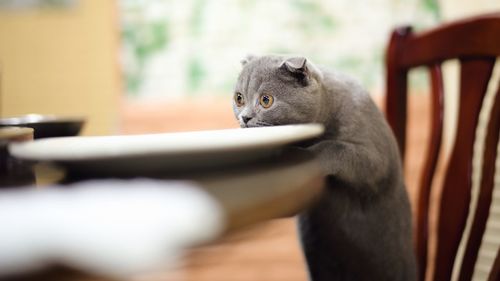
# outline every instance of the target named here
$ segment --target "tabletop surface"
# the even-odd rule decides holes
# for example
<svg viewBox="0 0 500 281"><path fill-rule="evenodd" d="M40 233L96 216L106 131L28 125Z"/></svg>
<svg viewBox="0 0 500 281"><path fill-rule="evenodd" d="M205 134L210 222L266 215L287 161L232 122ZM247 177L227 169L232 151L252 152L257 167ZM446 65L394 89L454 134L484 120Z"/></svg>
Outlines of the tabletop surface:
<svg viewBox="0 0 500 281"><path fill-rule="evenodd" d="M273 156L265 159L249 163L222 168L193 170L171 173L166 172L156 178L191 180L198 184L220 204L226 214L227 221L224 233L228 233L259 222L281 217L295 215L312 203L321 193L324 183L324 177L318 162L309 151L298 148L286 148ZM88 176L83 177L69 173L59 168L44 164L37 164L35 168L37 187L41 188L55 184L66 184L87 179ZM37 280L50 276L69 276L74 275L81 276L81 272L70 270L66 268L55 267L50 270L42 272L37 275L27 275L24 280ZM86 275L93 273L82 273Z"/></svg>

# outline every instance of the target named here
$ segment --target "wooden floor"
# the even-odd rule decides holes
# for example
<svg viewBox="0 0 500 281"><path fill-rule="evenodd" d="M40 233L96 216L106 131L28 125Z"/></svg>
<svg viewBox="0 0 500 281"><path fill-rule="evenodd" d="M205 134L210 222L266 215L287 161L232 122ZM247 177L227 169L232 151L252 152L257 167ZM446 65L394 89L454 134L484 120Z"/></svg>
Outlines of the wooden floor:
<svg viewBox="0 0 500 281"><path fill-rule="evenodd" d="M297 237L296 227L294 218L271 221L237 233L214 245L199 248L192 251L187 258L184 265L175 270L166 273L142 277L137 280L143 281L171 280L180 281L248 281L252 280L269 281L307 281L307 273ZM135 133L227 128L236 126L229 104L226 100L211 99L211 100L194 100L187 102L153 103L149 104L123 103L122 132L127 133ZM426 129L428 122L426 96L418 95L410 97L411 110L410 123L408 160L405 169L406 178L411 201L415 202L415 192L424 149L427 136Z"/></svg>

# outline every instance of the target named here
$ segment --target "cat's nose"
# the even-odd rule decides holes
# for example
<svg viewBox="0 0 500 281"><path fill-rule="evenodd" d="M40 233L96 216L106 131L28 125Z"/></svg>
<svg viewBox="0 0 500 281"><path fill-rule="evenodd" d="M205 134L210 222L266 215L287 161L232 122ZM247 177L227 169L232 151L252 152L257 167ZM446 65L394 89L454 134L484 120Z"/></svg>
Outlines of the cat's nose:
<svg viewBox="0 0 500 281"><path fill-rule="evenodd" d="M245 124L247 124L249 120L253 119L251 118L253 117L243 116L242 119Z"/></svg>

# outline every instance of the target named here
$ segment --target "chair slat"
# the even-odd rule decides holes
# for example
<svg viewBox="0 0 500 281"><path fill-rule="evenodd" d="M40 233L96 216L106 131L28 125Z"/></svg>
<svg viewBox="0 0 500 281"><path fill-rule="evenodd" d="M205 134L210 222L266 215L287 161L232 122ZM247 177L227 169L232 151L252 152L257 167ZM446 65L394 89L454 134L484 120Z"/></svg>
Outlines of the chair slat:
<svg viewBox="0 0 500 281"><path fill-rule="evenodd" d="M492 269L488 278L488 281L499 281L500 279L500 247L497 251L497 253Z"/></svg>
<svg viewBox="0 0 500 281"><path fill-rule="evenodd" d="M450 280L455 258L465 225L469 207L472 171L473 147L480 109L494 65L495 57L476 59L461 59L461 81L460 100L457 133L451 157L449 161L441 197L438 220L438 244L436 252L435 269L433 280Z"/></svg>
<svg viewBox="0 0 500 281"><path fill-rule="evenodd" d="M489 215L489 211L492 199L492 194L494 186L495 165L497 154L497 145L499 140L500 124L500 87L496 94L491 112L486 134L483 157L482 173L477 207L475 213L469 238L467 242L463 262L462 260L461 271L459 277L459 281L466 281L471 280L482 239L486 226Z"/></svg>
<svg viewBox="0 0 500 281"><path fill-rule="evenodd" d="M419 272L426 272L427 262L428 237L429 233L429 206L432 183L437 164L442 139L443 127L444 103L443 79L440 65L437 64L429 68L431 80L431 105L432 109L431 116L431 123L430 130L431 130L426 158L419 190L418 193L418 203L416 222L416 252L419 265ZM424 280L425 276L423 275L420 280Z"/></svg>

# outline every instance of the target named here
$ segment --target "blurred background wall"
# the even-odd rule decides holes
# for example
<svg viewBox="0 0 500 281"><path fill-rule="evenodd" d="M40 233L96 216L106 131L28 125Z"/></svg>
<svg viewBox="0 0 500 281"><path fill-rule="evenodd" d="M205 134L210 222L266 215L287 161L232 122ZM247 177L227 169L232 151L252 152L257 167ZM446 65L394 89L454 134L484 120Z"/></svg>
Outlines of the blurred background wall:
<svg viewBox="0 0 500 281"><path fill-rule="evenodd" d="M123 43L122 48L123 69L127 84L127 95L136 98L173 98L187 96L216 95L231 95L234 82L240 69L239 61L248 53L261 54L296 54L306 56L315 63L340 69L356 77L367 87L381 93L383 86L383 60L388 34L394 25L410 22L421 28L433 25L441 18L439 8L434 1L407 0L403 1L380 0L367 3L361 1L297 0L258 1L240 0L236 1L228 0L211 1L205 0L192 0L178 1L172 0L156 1L123 0L119 2Z"/></svg>
<svg viewBox="0 0 500 281"><path fill-rule="evenodd" d="M88 120L84 134L109 134L117 131L118 101L122 93L120 72L118 62L119 39L116 2L107 0L102 1L84 0L80 1L4 1L0 2L0 113L2 117L7 117L31 113L86 116Z"/></svg>
<svg viewBox="0 0 500 281"><path fill-rule="evenodd" d="M384 92L384 76L383 61L386 43L391 29L396 25L410 23L419 30L429 28L439 23L466 16L500 9L500 2L493 0L468 1L463 0L345 1L304 0L250 1L167 0L161 1L127 0L0 0L0 116L7 117L30 113L41 113L65 115L83 115L89 119L83 134L136 133L236 127L230 107L233 85L240 68L239 59L248 53L304 54L315 62L341 70L355 76L379 101ZM427 93L425 71L416 71L411 74L412 91L417 95ZM449 92L455 93L458 70L451 67L447 77ZM447 121L453 129L454 104L447 112ZM455 99L456 95L452 94L449 99Z"/></svg>
<svg viewBox="0 0 500 281"><path fill-rule="evenodd" d="M246 54L296 54L306 56L315 63L338 69L355 77L379 100L383 92L384 84L383 62L386 42L394 25L413 22L419 29L435 25L440 19L440 10L435 1L406 0L402 1L380 0L367 3L359 1L297 0L258 1L241 0L235 1L228 0L210 1L205 0L165 1L122 0L118 2L122 43L121 48L122 68L125 86L124 98L121 104L121 131L125 133L142 133L146 127L148 131L162 131L223 128L236 126L230 105L233 93L233 86L241 67L239 62ZM417 72L411 77L417 90L421 91L426 79L425 72Z"/></svg>

